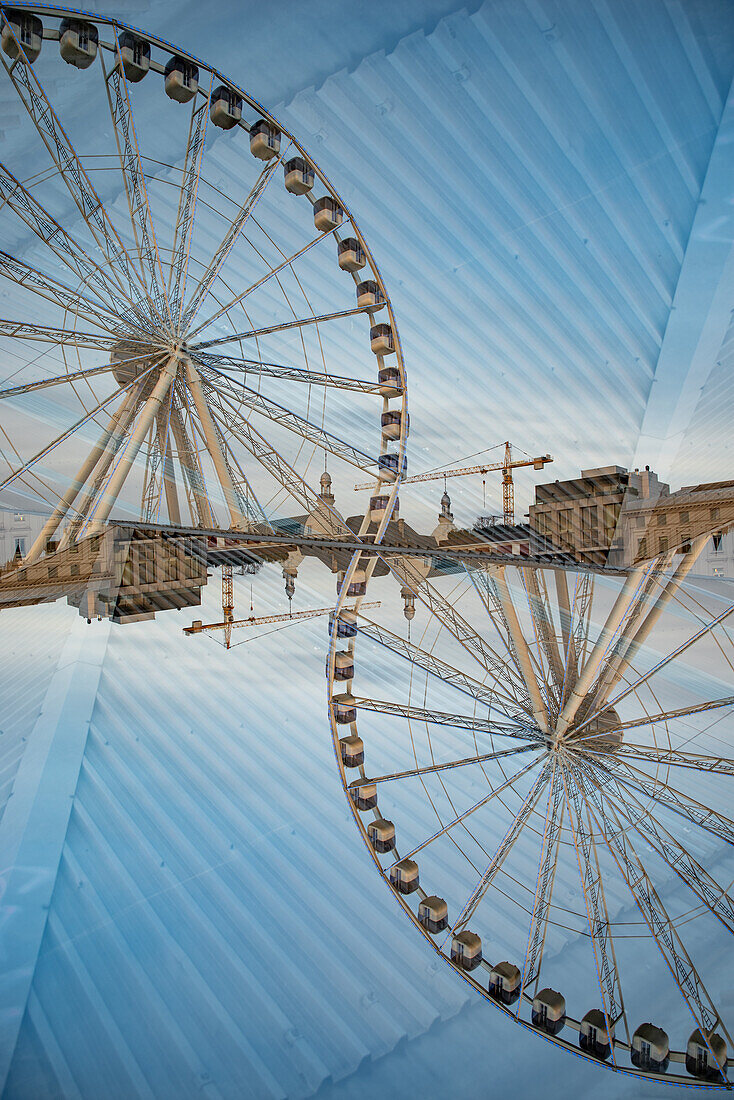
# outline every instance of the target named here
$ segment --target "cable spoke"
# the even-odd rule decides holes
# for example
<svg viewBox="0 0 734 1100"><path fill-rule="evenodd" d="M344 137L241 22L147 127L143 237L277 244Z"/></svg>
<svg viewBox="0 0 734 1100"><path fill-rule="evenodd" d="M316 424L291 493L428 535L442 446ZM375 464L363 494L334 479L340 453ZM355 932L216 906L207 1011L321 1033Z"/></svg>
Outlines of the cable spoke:
<svg viewBox="0 0 734 1100"><path fill-rule="evenodd" d="M700 899L714 916L720 920L730 932L734 933L734 899L709 874L677 839L670 833L641 801L635 797L629 789L623 790L615 776L606 769L598 769L591 775L584 765L584 771L592 782L596 782L605 797L614 808L617 815L621 814L646 842L651 845L661 858ZM611 796L609 788L614 783L618 797Z"/></svg>
<svg viewBox="0 0 734 1100"><path fill-rule="evenodd" d="M576 728L575 733L582 729L607 708L616 708L617 704L645 683L654 675L660 671L712 630L734 612L734 605L732 605L715 618L706 624L696 633L659 661L652 669L640 676L631 684L601 708L595 711Z"/></svg>
<svg viewBox="0 0 734 1100"><path fill-rule="evenodd" d="M523 963L517 1015L520 1009L526 987L532 983L537 987L541 968L549 915L552 898L565 805L563 801L564 789L561 770L556 761L549 792L534 896L526 950Z"/></svg>
<svg viewBox="0 0 734 1100"><path fill-rule="evenodd" d="M107 330L116 319L114 314L105 307L86 296L73 290L61 282L45 274L28 264L15 258L4 251L0 251L0 273L18 286L29 288L32 293L77 316L81 315L89 322L99 324Z"/></svg>
<svg viewBox="0 0 734 1100"><path fill-rule="evenodd" d="M623 828L609 805L604 803L598 789L586 783L584 789L591 816L604 839L607 847L630 891L640 912L669 968L675 982L702 1034L715 1064L719 1065L709 1040L716 1028L721 1027L730 1043L731 1041L720 1014L705 988L675 926L658 895L630 839L629 831ZM607 814L614 820L617 828L611 827ZM724 1068L719 1066L724 1077Z"/></svg>
<svg viewBox="0 0 734 1100"><path fill-rule="evenodd" d="M255 184L230 225L222 241L207 268L197 284L189 304L184 310L179 329L180 333L186 332L218 275L225 261L261 196L275 169L280 164L280 158L276 157L270 160L262 171Z"/></svg>
<svg viewBox="0 0 734 1100"><path fill-rule="evenodd" d="M284 322L261 328L228 335L195 345L192 350L196 352L224 344L236 342L246 339L255 338L273 333L320 323L365 313L374 307L357 307L332 313Z"/></svg>
<svg viewBox="0 0 734 1100"><path fill-rule="evenodd" d="M21 467L11 472L0 484L0 490L4 489L27 472L43 458L72 435L81 427L92 419L113 400L140 382L157 364L153 364L142 374L128 383L122 385L64 432L56 438Z"/></svg>
<svg viewBox="0 0 734 1100"><path fill-rule="evenodd" d="M572 834L594 956L599 988L611 1051L612 1060L616 1063L612 1039L616 1023L624 1016L624 1006L620 979L596 848L589 818L585 824L577 771L566 766L565 762L561 764L569 825Z"/></svg>
<svg viewBox="0 0 734 1100"><path fill-rule="evenodd" d="M250 294L279 273L308 251L315 245L334 234L334 230L330 230L320 234L297 252L287 258L274 268L270 268L266 274L224 305L214 314L201 324L188 335L190 341L203 330L236 306Z"/></svg>
<svg viewBox="0 0 734 1100"><path fill-rule="evenodd" d="M199 183L209 117L209 109L213 78L211 73L208 90L204 102L198 105L195 97L192 108L174 236L174 243L169 278L169 295L174 324L178 327L185 294L192 237L195 218Z"/></svg>
<svg viewBox="0 0 734 1100"><path fill-rule="evenodd" d="M222 378L216 383L212 382L210 376L204 373L201 378L207 385L208 390L214 390L236 411L237 404L242 404L264 415L270 420L291 431L329 453L346 461L363 472L370 473L370 467L377 467L377 460L334 435L243 384Z"/></svg>
<svg viewBox="0 0 734 1100"><path fill-rule="evenodd" d="M336 537L347 534L354 539L353 534L337 511L327 505L286 461L261 433L254 429L250 423L237 416L226 399L218 393L211 409L215 419L219 419L228 432L243 445L269 474L309 513L318 510L320 518L327 530L327 534Z"/></svg>
<svg viewBox="0 0 734 1100"><path fill-rule="evenodd" d="M484 797L473 804L465 811L453 819L423 842L406 857L411 859L435 841L446 834L457 825L462 823L470 816L509 788L523 776L537 766L542 757L537 757L528 764Z"/></svg>
<svg viewBox="0 0 734 1100"><path fill-rule="evenodd" d="M489 861L487 867L474 888L451 930L451 935L465 928L503 864L547 784L555 766L551 759L546 758L542 771L525 797L518 811Z"/></svg>
<svg viewBox="0 0 734 1100"><path fill-rule="evenodd" d="M113 350L120 341L117 337L46 326L0 318L0 336L6 336L55 344L60 344L106 351Z"/></svg>
<svg viewBox="0 0 734 1100"><path fill-rule="evenodd" d="M108 274L108 269L104 269L88 255L5 166L0 163L0 197L49 249L81 282L96 289L104 299L110 299L121 317L132 320L146 331L151 328L150 320L145 318L139 307Z"/></svg>
<svg viewBox="0 0 734 1100"><path fill-rule="evenodd" d="M445 763L429 765L374 777L357 779L350 783L350 787L356 787L367 784L383 783L406 778L436 773L469 765L485 763L509 756L516 755L539 749L538 744L528 744L516 748L499 750L495 752L453 760Z"/></svg>
<svg viewBox="0 0 734 1100"><path fill-rule="evenodd" d="M537 742L541 740L541 735L531 726L524 728L466 715L455 714L387 701L358 698L353 705L357 708L402 717L408 719L494 735L525 740L532 738Z"/></svg>
<svg viewBox="0 0 734 1100"><path fill-rule="evenodd" d="M708 773L729 776L734 775L734 759L694 753L676 749L630 743L625 743L617 747L606 750L598 744L591 749L597 757L610 756L641 761L649 761L656 765L671 765ZM603 736L608 736L606 729Z"/></svg>
<svg viewBox="0 0 734 1100"><path fill-rule="evenodd" d="M734 844L734 821L680 791L673 787L669 781L664 782L658 778L654 779L624 759L614 759L610 757L605 763L625 787L630 787L637 793L642 793L654 801L730 844Z"/></svg>
<svg viewBox="0 0 734 1100"><path fill-rule="evenodd" d="M203 367L222 378L228 378L228 375L220 373L222 369L240 371L244 374L251 374L291 381L297 381L312 385L320 385L332 388L374 394L379 394L379 383L366 380L360 380L327 373L321 373L297 367L246 359L240 359L197 352L195 358Z"/></svg>
<svg viewBox="0 0 734 1100"><path fill-rule="evenodd" d="M401 585L407 585L416 597L426 606L428 610L454 637L465 650L486 670L492 673L496 685L503 683L518 691L517 677L512 681L513 670L504 662L485 640L423 576L406 557L396 567L389 558L382 558ZM511 716L527 720L530 706L518 704ZM522 693L522 681L520 681L519 693Z"/></svg>
<svg viewBox="0 0 734 1100"><path fill-rule="evenodd" d="M111 73L107 74L102 51L100 57L111 119L116 141L136 246L140 256L142 274L160 321L171 320L160 257L150 209L144 173L141 162L127 80L121 55L117 28L113 25L116 59Z"/></svg>
<svg viewBox="0 0 734 1100"><path fill-rule="evenodd" d="M134 300L141 297L132 291L136 283L145 287L110 220L69 139L59 121L11 26L3 14L5 29L10 31L18 52L18 58L10 65L0 53L0 59L20 98L59 171L62 178L98 245L109 262L114 273L122 275Z"/></svg>
<svg viewBox="0 0 734 1100"><path fill-rule="evenodd" d="M391 632L384 627L363 616L360 622L359 633L367 637L443 682L456 688L463 693L490 706L495 706L497 697L495 688L484 684L462 672L411 642Z"/></svg>
<svg viewBox="0 0 734 1100"><path fill-rule="evenodd" d="M622 733L633 728L660 723L668 722L676 718L688 716L734 705L734 696L730 696L663 712L659 712L615 725L613 729L605 730L605 734L616 733ZM574 738L574 744L598 737L598 733L590 734L585 737Z"/></svg>
<svg viewBox="0 0 734 1100"><path fill-rule="evenodd" d="M37 381L19 385L10 388L0 389L0 399L7 398L65 383L72 383L76 381L101 374L110 372L121 366L123 362L127 363L137 361L149 356L141 356L135 358L77 371L58 376L54 376Z"/></svg>

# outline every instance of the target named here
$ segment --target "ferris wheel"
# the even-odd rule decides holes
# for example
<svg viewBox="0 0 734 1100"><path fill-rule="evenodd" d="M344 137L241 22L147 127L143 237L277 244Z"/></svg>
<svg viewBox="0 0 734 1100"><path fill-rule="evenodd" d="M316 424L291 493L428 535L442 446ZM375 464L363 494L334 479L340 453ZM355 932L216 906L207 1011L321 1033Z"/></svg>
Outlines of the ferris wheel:
<svg viewBox="0 0 734 1100"><path fill-rule="evenodd" d="M208 530L272 530L278 516L300 510L313 528L332 534L346 530L329 494L311 488L320 475L346 483L358 468L374 480L374 506L384 527L394 508L408 427L405 375L392 307L377 266L355 221L326 177L293 136L245 91L196 57L114 19L57 7L19 6L1 9L4 94L21 121L20 135L0 167L0 208L4 246L0 256L8 313L0 322L0 342L8 368L0 390L2 425L0 488L10 505L44 508L49 517L24 558L24 566L93 538L116 518Z"/></svg>
<svg viewBox="0 0 734 1100"><path fill-rule="evenodd" d="M334 609L329 668L331 729L341 776L355 822L387 887L435 952L476 990L519 1025L607 1068L679 1084L727 1089L727 1053L732 1049L730 981L731 936L734 931L734 821L731 814L734 608L725 587L697 582L694 567L708 536L702 534L677 556L663 554L615 577L601 569L465 562L443 576L430 574L427 558L393 560L389 565L406 598L405 616L426 622L419 637L407 638L398 620L368 612L343 614L344 593Z"/></svg>

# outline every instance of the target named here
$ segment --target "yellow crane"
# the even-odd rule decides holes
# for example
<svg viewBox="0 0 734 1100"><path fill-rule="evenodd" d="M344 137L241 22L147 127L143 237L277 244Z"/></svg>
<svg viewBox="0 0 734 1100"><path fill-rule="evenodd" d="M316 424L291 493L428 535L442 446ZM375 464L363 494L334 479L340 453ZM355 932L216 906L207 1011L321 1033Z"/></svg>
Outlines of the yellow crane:
<svg viewBox="0 0 734 1100"><path fill-rule="evenodd" d="M218 630L225 630L225 647L230 648L231 633L232 629L247 626L255 626L282 623L303 619L307 619L333 612L334 605L324 608L320 608L291 613L266 616L251 616L245 619L237 620L228 617L219 622L205 624L200 620L196 620L188 627L183 628L183 634L190 635L211 632ZM379 602L364 602L359 609L373 609L381 606ZM344 608L343 611L354 612L356 608Z"/></svg>
<svg viewBox="0 0 734 1100"><path fill-rule="evenodd" d="M409 476L402 480L403 485L466 475L487 473L501 470L503 475L503 505L504 523L514 525L514 487L512 469L531 466L536 470L542 470L545 465L553 461L552 456L548 454L531 458L513 459L510 441L506 441L503 461L495 463L477 465L472 467L454 468ZM356 490L372 488L372 484L355 485Z"/></svg>

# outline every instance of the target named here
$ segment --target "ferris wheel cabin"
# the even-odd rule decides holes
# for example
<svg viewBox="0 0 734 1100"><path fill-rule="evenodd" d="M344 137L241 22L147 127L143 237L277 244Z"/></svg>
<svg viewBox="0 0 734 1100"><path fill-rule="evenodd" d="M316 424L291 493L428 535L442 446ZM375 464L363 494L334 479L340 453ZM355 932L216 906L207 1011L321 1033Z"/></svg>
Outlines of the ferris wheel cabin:
<svg viewBox="0 0 734 1100"><path fill-rule="evenodd" d="M334 679L340 681L347 681L353 679L354 675L354 661L353 654L347 651L340 651L335 654ZM327 676L328 674L328 666L327 668Z"/></svg>
<svg viewBox="0 0 734 1100"><path fill-rule="evenodd" d="M344 215L344 211L332 196L325 196L316 201L313 207L315 228L321 232L328 232L338 227L342 223Z"/></svg>
<svg viewBox="0 0 734 1100"><path fill-rule="evenodd" d="M7 11L3 13L7 21L3 26L0 41L3 50L10 58L15 59L20 56L17 43L19 43L29 62L33 63L41 53L43 34L43 26L41 20L36 16L30 13L21 11Z"/></svg>
<svg viewBox="0 0 734 1100"><path fill-rule="evenodd" d="M362 740L358 735L354 734L340 739L340 747L341 759L345 766L350 768L359 766L364 763L364 744Z"/></svg>
<svg viewBox="0 0 734 1100"><path fill-rule="evenodd" d="M189 102L197 94L199 83L199 70L195 64L177 56L172 56L168 61L165 67L165 74L164 89L169 98L182 103Z"/></svg>
<svg viewBox="0 0 734 1100"><path fill-rule="evenodd" d="M308 193L314 187L315 173L302 157L294 157L284 163L284 181L286 189L293 194L300 195Z"/></svg>
<svg viewBox="0 0 734 1100"><path fill-rule="evenodd" d="M579 1044L581 1049L601 1060L606 1060L610 1057L614 1033L614 1026L610 1024L608 1029L605 1015L600 1009L592 1009L585 1015L581 1021L579 1033Z"/></svg>
<svg viewBox="0 0 734 1100"><path fill-rule="evenodd" d="M351 236L339 242L338 247L338 261L340 268L349 272L353 273L364 268L366 264L366 257L363 249L359 241Z"/></svg>
<svg viewBox="0 0 734 1100"><path fill-rule="evenodd" d="M408 894L413 892L419 888L419 871L417 863L410 859L403 859L392 867L389 872L389 878L392 885L402 894Z"/></svg>
<svg viewBox="0 0 734 1100"><path fill-rule="evenodd" d="M119 50L125 77L130 83L139 83L146 75L150 69L151 52L150 45L146 40L126 30L119 37Z"/></svg>
<svg viewBox="0 0 734 1100"><path fill-rule="evenodd" d="M565 1024L566 1020L566 1004L565 999L559 992L547 988L540 991L533 999L531 1013L531 1019L534 1026L552 1035L558 1034Z"/></svg>
<svg viewBox="0 0 734 1100"><path fill-rule="evenodd" d="M355 806L362 811L372 809L377 805L377 789L375 784L369 783L365 783L360 785L350 788L350 796Z"/></svg>
<svg viewBox="0 0 734 1100"><path fill-rule="evenodd" d="M254 123L250 130L250 149L252 154L259 159L267 161L277 156L280 150L281 136L280 131L264 118Z"/></svg>
<svg viewBox="0 0 734 1100"><path fill-rule="evenodd" d="M334 709L335 722L338 724L350 724L356 721L355 697L349 692L332 695L332 702Z"/></svg>
<svg viewBox="0 0 734 1100"><path fill-rule="evenodd" d="M390 325L385 323L381 323L372 327L370 331L371 350L376 355L386 355L395 353L395 344L393 331Z"/></svg>
<svg viewBox="0 0 734 1100"><path fill-rule="evenodd" d="M61 21L60 28L59 50L63 60L77 68L82 69L88 68L96 58L98 50L98 32L96 26L85 21L65 18Z"/></svg>
<svg viewBox="0 0 734 1100"><path fill-rule="evenodd" d="M386 305L386 301L377 282L373 280L365 280L357 285L356 289L357 305L361 308L366 308L374 310L380 310Z"/></svg>
<svg viewBox="0 0 734 1100"><path fill-rule="evenodd" d="M434 934L444 930L448 925L448 908L445 900L437 896L433 895L420 900L418 911L418 920L428 931Z"/></svg>
<svg viewBox="0 0 734 1100"><path fill-rule="evenodd" d="M451 958L453 962L465 971L470 971L476 968L482 962L482 941L478 935L468 930L463 930L453 936L451 948Z"/></svg>
<svg viewBox="0 0 734 1100"><path fill-rule="evenodd" d="M395 829L394 824L390 821L382 818L378 818L370 822L367 827L368 836L374 850L379 853L385 853L395 848Z"/></svg>
<svg viewBox="0 0 734 1100"><path fill-rule="evenodd" d="M221 85L212 92L210 108L210 116L212 123L222 129L229 130L238 124L242 117L243 100L231 89Z"/></svg>
<svg viewBox="0 0 734 1100"><path fill-rule="evenodd" d="M700 1030L696 1029L689 1038L686 1050L686 1069L693 1076L706 1079L721 1079L721 1070L726 1069L727 1059L727 1049L725 1040L717 1033L712 1033L707 1044Z"/></svg>
<svg viewBox="0 0 734 1100"><path fill-rule="evenodd" d="M665 1072L669 1063L669 1040L666 1031L648 1022L639 1026L632 1036L630 1057L633 1065L639 1068L656 1072Z"/></svg>
<svg viewBox="0 0 734 1100"><path fill-rule="evenodd" d="M517 966L507 961L502 961L491 968L489 978L489 993L495 999L506 1005L514 1003L520 997L521 973Z"/></svg>

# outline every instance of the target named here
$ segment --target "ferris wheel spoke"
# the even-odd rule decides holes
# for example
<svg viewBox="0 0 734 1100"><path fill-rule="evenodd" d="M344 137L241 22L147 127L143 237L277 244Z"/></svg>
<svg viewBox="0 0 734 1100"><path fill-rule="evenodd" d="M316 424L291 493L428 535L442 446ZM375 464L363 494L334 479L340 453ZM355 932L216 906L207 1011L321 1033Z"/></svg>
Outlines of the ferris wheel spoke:
<svg viewBox="0 0 734 1100"><path fill-rule="evenodd" d="M563 665L550 609L543 573L536 569L527 567L520 570L525 586L529 609L539 643L545 656L555 690L559 691L563 682Z"/></svg>
<svg viewBox="0 0 734 1100"><path fill-rule="evenodd" d="M631 788L637 794L641 793L655 802L730 844L734 844L734 821L674 787L669 779L663 781L657 777L653 778L624 759L615 760L611 759L605 760L605 766L609 768L626 788Z"/></svg>
<svg viewBox="0 0 734 1100"><path fill-rule="evenodd" d="M112 70L108 75L104 62L103 51L99 52L111 120L120 162L133 232L140 261L139 265L146 291L152 298L153 308L162 322L171 320L162 267L151 213L144 173L141 161L128 85L121 54L117 28L113 26L115 41L115 62Z"/></svg>
<svg viewBox="0 0 734 1100"><path fill-rule="evenodd" d="M357 787L361 785L383 783L441 772L471 765L486 763L509 756L517 755L532 751L537 751L540 746L536 743L458 759L439 764L434 764L368 778L354 780L349 787Z"/></svg>
<svg viewBox="0 0 734 1100"><path fill-rule="evenodd" d="M530 726L525 728L467 715L456 714L381 700L358 698L353 705L358 709L397 716L413 720L505 737L527 740L531 737L536 744L541 741L540 734Z"/></svg>
<svg viewBox="0 0 734 1100"><path fill-rule="evenodd" d="M559 701L561 708L566 704L570 683L576 679L577 661L571 604L570 600L567 575L564 570L554 570L554 577L562 640L562 658L563 672L559 695Z"/></svg>
<svg viewBox="0 0 734 1100"><path fill-rule="evenodd" d="M197 284L188 305L184 307L182 319L179 328L179 332L186 332L217 277L226 259L251 215L281 159L277 157L268 161L244 202L231 222L225 235L212 259Z"/></svg>
<svg viewBox="0 0 734 1100"><path fill-rule="evenodd" d="M594 595L594 574L588 573L578 574L574 590L574 598L571 611L574 648L576 660L576 675L585 660L591 623Z"/></svg>
<svg viewBox="0 0 734 1100"><path fill-rule="evenodd" d="M247 476L234 452L228 445L224 434L218 422L215 421L226 460L229 464L233 482L235 486L241 506L251 523L261 526L274 533L274 529Z"/></svg>
<svg viewBox="0 0 734 1100"><path fill-rule="evenodd" d="M0 274L17 285L29 289L33 295L47 300L61 309L85 320L89 323L101 325L105 329L115 322L115 315L103 305L80 293L76 292L61 282L3 251L0 251Z"/></svg>
<svg viewBox="0 0 734 1100"><path fill-rule="evenodd" d="M605 734L618 733L623 733L633 728L638 728L648 725L661 724L672 721L674 719L725 707L734 706L734 696L712 700L676 709L646 715L643 717L616 724L613 729L605 730ZM582 744L598 737L598 733L588 733L582 737L574 738L574 744ZM626 747L630 747L630 742L625 742ZM649 746L645 746L646 751Z"/></svg>
<svg viewBox="0 0 734 1100"><path fill-rule="evenodd" d="M483 605L502 643L513 661L517 674L521 676L520 662L511 637L509 628L499 596L495 579L490 575L489 570L471 569L465 565L465 570ZM529 697L525 691L526 698L529 705Z"/></svg>
<svg viewBox="0 0 734 1100"><path fill-rule="evenodd" d="M549 729L549 720L548 711L539 686L529 648L520 624L506 578L505 570L503 566L495 572L495 580L499 597L505 616L519 664L523 682L527 690L533 715L539 727L547 733Z"/></svg>
<svg viewBox="0 0 734 1100"><path fill-rule="evenodd" d="M32 231L49 249L57 259L83 283L93 286L103 299L115 305L121 316L127 315L144 330L150 328L150 321L145 318L138 305L112 278L108 269L103 269L58 223L49 213L5 166L0 163L0 198Z"/></svg>
<svg viewBox="0 0 734 1100"><path fill-rule="evenodd" d="M511 787L515 783L539 764L543 758L537 757L498 786L487 795L473 804L465 811L454 818L424 841L406 857L412 859L427 847L443 836L448 834L455 826L461 824L470 816L485 806L493 799Z"/></svg>
<svg viewBox="0 0 734 1100"><path fill-rule="evenodd" d="M253 428L249 421L238 418L227 400L219 395L219 404L215 401L212 406L212 413L232 436L244 446L275 481L280 484L308 513L318 510L321 519L330 534L336 537L348 534L354 538L353 534L337 511L329 507L282 457L261 432Z"/></svg>
<svg viewBox="0 0 734 1100"><path fill-rule="evenodd" d="M732 1043L719 1011L706 989L674 923L669 916L631 840L629 830L624 829L609 805L605 803L595 785L587 782L584 786L589 812L657 945L668 967L678 989L700 1029L712 1058L726 1080L724 1068L716 1058L709 1039L718 1026Z"/></svg>
<svg viewBox="0 0 734 1100"><path fill-rule="evenodd" d="M455 934L465 928L483 899L521 833L530 815L547 785L555 767L553 760L547 757L536 759L533 763L537 765L541 760L545 760L542 769L525 798L492 856L485 870L467 900L450 932Z"/></svg>
<svg viewBox="0 0 734 1100"><path fill-rule="evenodd" d="M697 642L707 635L734 612L734 605L730 605L724 611L704 625L693 635L660 660L647 672L641 675L603 706L593 711L575 730L579 732L607 708L616 708L617 704L644 684Z"/></svg>
<svg viewBox="0 0 734 1100"><path fill-rule="evenodd" d="M150 358L149 354L147 355L119 361L56 376L52 376L40 380L11 387L0 389L0 399L8 398L66 383L73 383L91 377L111 372L123 364Z"/></svg>
<svg viewBox="0 0 734 1100"><path fill-rule="evenodd" d="M179 464L182 470L187 497L192 518L205 528L214 528L214 520L197 452L187 430L182 413L182 407L185 407L185 397L175 393L170 418L170 428L174 439Z"/></svg>
<svg viewBox="0 0 734 1100"><path fill-rule="evenodd" d="M631 605L636 599L646 571L643 567L637 567L628 574L622 587L618 594L590 653L581 667L577 679L571 685L568 698L559 716L556 726L557 737L562 738L584 702L610 647L614 642Z"/></svg>
<svg viewBox="0 0 734 1100"><path fill-rule="evenodd" d="M533 899L527 944L522 968L517 1013L519 1015L525 989L533 983L538 987L551 904L565 807L563 779L560 766L555 762L547 802L535 890Z"/></svg>
<svg viewBox="0 0 734 1100"><path fill-rule="evenodd" d="M203 102L199 104L194 97L187 141L174 236L174 241L168 283L168 291L174 324L178 327L182 306L185 296L192 237L196 214L198 191L208 123L213 77L212 72L209 82L209 87Z"/></svg>
<svg viewBox="0 0 734 1100"><path fill-rule="evenodd" d="M91 420L103 409L119 396L138 384L143 375L130 382L122 385L78 420L68 429L56 438L19 468L13 471L0 482L0 490L4 489L18 479L26 474L40 461L58 446ZM145 376L155 368L151 367L145 372Z"/></svg>
<svg viewBox="0 0 734 1100"><path fill-rule="evenodd" d="M190 333L189 337L190 341L203 330L238 305L248 296L297 260L319 242L332 237L334 229L319 234L306 245L274 267L270 268L267 273L254 283L249 286L241 293L230 300L215 313Z"/></svg>
<svg viewBox="0 0 734 1100"><path fill-rule="evenodd" d="M599 990L602 1001L612 1060L616 1063L612 1039L616 1024L622 1019L629 1038L620 978L598 857L589 815L585 815L579 770L569 766L561 764L567 815L575 851L595 963Z"/></svg>
<svg viewBox="0 0 734 1100"><path fill-rule="evenodd" d="M603 757L611 755L615 757L644 762L648 761L656 765L683 767L704 773L726 776L734 776L734 759L726 757L698 754L676 749L625 742L621 745L607 751L596 745L593 750L595 756ZM605 730L605 736L610 732ZM732 705L733 701L727 705Z"/></svg>
<svg viewBox="0 0 734 1100"><path fill-rule="evenodd" d="M215 390L235 411L238 404L243 404L260 413L276 424L285 428L319 447L320 449L346 461L366 474L370 474L377 465L377 460L336 436L312 423L303 417L240 383L221 378L215 383L208 374L202 376L209 390Z"/></svg>
<svg viewBox="0 0 734 1100"><path fill-rule="evenodd" d="M372 395L379 393L379 383L366 380L354 379L329 373L321 373L303 368L273 363L267 363L255 360L226 357L196 352L196 361L213 373L228 380L228 374L221 374L221 370L237 370L245 375L251 374L285 380L302 382L309 385L319 385L331 388L365 393Z"/></svg>
<svg viewBox="0 0 734 1100"><path fill-rule="evenodd" d="M489 706L494 706L497 699L496 688L486 685L462 672L413 643L392 633L384 627L361 615L359 632L370 639L436 678L467 695Z"/></svg>
<svg viewBox="0 0 734 1100"><path fill-rule="evenodd" d="M133 300L141 296L132 292L136 285L145 292L145 287L119 237L75 150L56 115L37 76L32 69L23 50L4 14L4 24L11 34L18 52L18 57L10 66L1 54L0 59L22 102L96 242L106 257L116 278L122 277L124 281L119 285L129 287Z"/></svg>
<svg viewBox="0 0 734 1100"><path fill-rule="evenodd" d="M203 351L210 348L247 339L256 338L271 334L296 328L302 328L314 324L318 324L366 313L374 307L356 307L321 315L287 321L256 329L230 334L224 337L213 339L193 346L192 351L196 352Z"/></svg>
<svg viewBox="0 0 734 1100"><path fill-rule="evenodd" d="M596 782L600 793L613 807L617 816L621 814L637 833L699 898L713 915L717 917L730 932L734 933L734 899L728 893L691 854L662 824L649 809L628 788L623 789L612 773L606 772L603 779L598 770L589 776L590 780ZM614 795L609 790L613 783L615 790ZM589 774L588 768L584 767L585 774Z"/></svg>
<svg viewBox="0 0 734 1100"><path fill-rule="evenodd" d="M681 586L695 564L708 540L708 533L694 538L689 549L679 563L673 575L661 585L660 578L661 570L660 563L665 561L665 557L659 557L653 564L650 571L650 580L662 589L656 595L651 591L642 609L645 613L637 629L629 634L600 679L594 709L598 710L600 705L608 699L610 693L618 684L632 663L667 607L673 599L677 599Z"/></svg>
<svg viewBox="0 0 734 1100"><path fill-rule="evenodd" d="M493 674L495 685L502 683L518 693L519 699L513 717L527 719L532 707L522 698L524 685L518 677L512 678L512 671L489 645L479 632L472 627L441 594L406 558L396 568L389 559L383 559L401 585L406 583L413 593L426 607L431 615L443 625L463 648L487 671Z"/></svg>
<svg viewBox="0 0 734 1100"><path fill-rule="evenodd" d="M109 351L114 349L118 342L118 338L104 335L48 326L43 326L25 322L0 318L0 336L4 336L47 343L88 349Z"/></svg>

